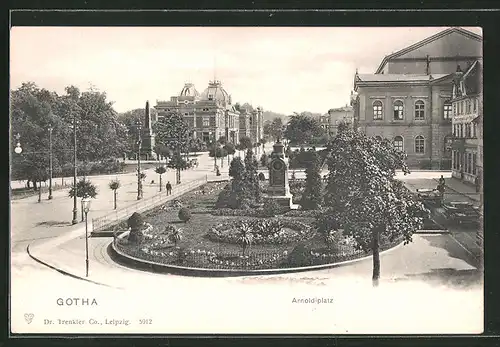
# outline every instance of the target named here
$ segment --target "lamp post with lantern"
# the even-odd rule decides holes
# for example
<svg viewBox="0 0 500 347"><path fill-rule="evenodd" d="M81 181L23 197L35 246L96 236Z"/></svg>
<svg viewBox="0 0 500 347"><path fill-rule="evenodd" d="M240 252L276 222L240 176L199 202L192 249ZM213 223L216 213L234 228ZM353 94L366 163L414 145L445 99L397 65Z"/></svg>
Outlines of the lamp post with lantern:
<svg viewBox="0 0 500 347"><path fill-rule="evenodd" d="M85 215L85 252L86 256L85 260L86 266L86 277L88 277L89 269L89 263L88 242L88 220L87 216L90 209L91 202L90 198L87 197L82 199L83 210Z"/></svg>

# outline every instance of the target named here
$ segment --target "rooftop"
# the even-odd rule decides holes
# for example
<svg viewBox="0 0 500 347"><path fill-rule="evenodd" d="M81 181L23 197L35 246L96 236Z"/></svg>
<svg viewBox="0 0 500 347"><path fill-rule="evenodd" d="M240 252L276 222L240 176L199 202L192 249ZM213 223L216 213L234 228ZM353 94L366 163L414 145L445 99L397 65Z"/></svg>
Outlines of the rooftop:
<svg viewBox="0 0 500 347"><path fill-rule="evenodd" d="M417 82L421 81L423 82L441 78L448 76L447 74L433 74L429 75L421 74L357 74L357 80L363 82L408 82L412 81Z"/></svg>

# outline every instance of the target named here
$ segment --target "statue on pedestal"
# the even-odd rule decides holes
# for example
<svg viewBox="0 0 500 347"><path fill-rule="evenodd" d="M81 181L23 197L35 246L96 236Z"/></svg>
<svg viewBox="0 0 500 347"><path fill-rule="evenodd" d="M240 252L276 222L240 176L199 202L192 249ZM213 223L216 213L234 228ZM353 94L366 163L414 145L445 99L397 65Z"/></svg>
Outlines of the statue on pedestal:
<svg viewBox="0 0 500 347"><path fill-rule="evenodd" d="M298 207L292 203L292 195L290 191L288 179L288 158L285 157L284 150L284 146L279 138L273 147L273 151L270 156L269 173L269 186L267 199L273 199L281 205L294 209Z"/></svg>

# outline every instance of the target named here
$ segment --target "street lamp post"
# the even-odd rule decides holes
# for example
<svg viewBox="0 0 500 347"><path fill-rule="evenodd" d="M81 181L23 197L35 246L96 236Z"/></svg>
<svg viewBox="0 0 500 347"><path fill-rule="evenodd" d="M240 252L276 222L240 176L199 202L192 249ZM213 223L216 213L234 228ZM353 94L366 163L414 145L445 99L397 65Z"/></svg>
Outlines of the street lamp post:
<svg viewBox="0 0 500 347"><path fill-rule="evenodd" d="M53 198L52 193L52 186L53 166L52 147L52 133L53 129L52 126L49 126L48 131L49 129L49 194L48 199L50 200Z"/></svg>
<svg viewBox="0 0 500 347"><path fill-rule="evenodd" d="M141 122L139 119L137 122L137 137L138 135L137 142L138 149L137 156L137 175L138 179L137 184L137 200L141 200L143 196L142 188L141 175L141 143L142 145L141 132L142 128L141 127Z"/></svg>
<svg viewBox="0 0 500 347"><path fill-rule="evenodd" d="M86 198L82 199L83 208L85 215L85 242L86 256L85 260L86 266L86 277L88 277L89 270L88 241L88 220L87 216L90 209L90 206L91 202L90 198Z"/></svg>
<svg viewBox="0 0 500 347"><path fill-rule="evenodd" d="M78 223L77 216L78 211L77 206L77 126L76 113L73 113L73 124L74 146L74 161L73 166L74 164L73 177L74 192L73 201L73 215L72 224L74 225Z"/></svg>

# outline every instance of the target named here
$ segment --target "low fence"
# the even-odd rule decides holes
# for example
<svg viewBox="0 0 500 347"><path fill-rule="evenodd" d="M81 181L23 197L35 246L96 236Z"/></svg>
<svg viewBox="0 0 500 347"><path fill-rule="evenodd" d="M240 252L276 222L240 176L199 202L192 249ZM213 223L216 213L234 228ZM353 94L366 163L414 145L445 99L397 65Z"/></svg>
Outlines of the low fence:
<svg viewBox="0 0 500 347"><path fill-rule="evenodd" d="M166 191L161 192L151 197L140 200L135 203L116 210L106 215L92 219L92 231L103 231L107 228L129 217L135 212L143 212L155 207L165 202L169 201L178 197L185 193L201 186L207 182L207 177L202 178L179 186L174 186L170 195L168 195Z"/></svg>

